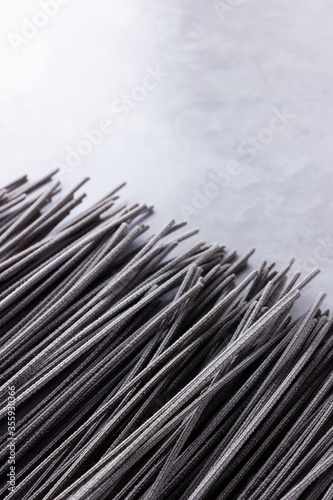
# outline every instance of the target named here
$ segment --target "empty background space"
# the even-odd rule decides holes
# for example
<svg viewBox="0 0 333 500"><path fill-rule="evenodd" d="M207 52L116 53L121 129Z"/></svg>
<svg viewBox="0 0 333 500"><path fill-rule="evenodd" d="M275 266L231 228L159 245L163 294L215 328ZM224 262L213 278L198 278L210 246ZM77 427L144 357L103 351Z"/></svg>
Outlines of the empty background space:
<svg viewBox="0 0 333 500"><path fill-rule="evenodd" d="M333 256L332 214L333 100L333 3L327 0L266 0L228 0L217 2L201 0L170 0L166 2L147 0L69 0L61 5L48 2L48 14L41 15L43 0L2 0L0 8L0 59L1 185L26 172L34 179L60 165L64 187L70 187L87 175L92 179L87 188L90 204L125 179L128 183L123 192L123 201L153 204L157 209L150 222L154 229L173 217L181 221L187 214L191 227L201 227L200 238L223 243L242 252L253 246L258 249L251 262L256 265L265 258L282 266L293 254L297 259L295 268L306 272L317 266L323 271L305 294L305 301L311 301L323 289L333 294L331 275ZM102 124L109 124L109 132L96 132Z"/></svg>

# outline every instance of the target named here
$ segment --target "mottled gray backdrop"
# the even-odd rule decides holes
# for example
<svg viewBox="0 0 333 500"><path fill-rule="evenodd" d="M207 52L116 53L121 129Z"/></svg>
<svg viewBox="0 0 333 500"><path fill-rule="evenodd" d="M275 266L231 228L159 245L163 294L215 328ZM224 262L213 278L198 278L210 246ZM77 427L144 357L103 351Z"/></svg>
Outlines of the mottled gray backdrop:
<svg viewBox="0 0 333 500"><path fill-rule="evenodd" d="M322 288L332 294L333 236L332 232L333 84L333 3L329 0L220 0L169 0L165 2L153 0L2 0L0 8L1 56L0 98L1 102L1 183L28 171L34 178L58 165L65 185L70 186L87 174L93 178L88 188L90 203L124 179L129 182L122 195L126 201L140 201L156 205L153 228L173 217L178 219L189 218L191 227L201 227L201 238L220 241L242 252L253 245L257 247L254 265L266 257L282 266L293 254L298 259L295 268L306 271L318 265L323 271L306 294L305 301L311 300Z"/></svg>

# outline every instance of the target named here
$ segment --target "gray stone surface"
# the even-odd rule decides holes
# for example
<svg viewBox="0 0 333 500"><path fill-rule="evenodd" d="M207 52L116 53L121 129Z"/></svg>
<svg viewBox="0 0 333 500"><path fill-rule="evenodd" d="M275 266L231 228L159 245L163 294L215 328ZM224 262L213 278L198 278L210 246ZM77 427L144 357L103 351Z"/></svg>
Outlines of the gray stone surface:
<svg viewBox="0 0 333 500"><path fill-rule="evenodd" d="M129 201L141 201L156 205L153 228L172 217L181 219L188 213L191 227L200 226L202 239L219 241L243 251L252 246L258 247L253 264L266 258L282 265L293 255L298 259L295 268L307 270L318 265L323 271L305 295L308 302L323 288L333 295L332 273L333 247L332 221L333 39L333 3L327 0L266 0L223 0L218 3L201 0L171 0L167 2L144 0L108 1L72 0L51 14L40 15L41 8L36 1L3 0L0 7L1 55L0 99L1 103L1 184L25 171L37 176L61 163L64 185L69 186L87 174L93 178L88 189L91 202L125 179L129 182L122 196ZM87 131L111 124L104 119L112 120L112 131L96 135L96 145L81 143ZM66 162L66 154L74 149L82 153L74 163ZM221 176L217 184L211 182L215 175Z"/></svg>

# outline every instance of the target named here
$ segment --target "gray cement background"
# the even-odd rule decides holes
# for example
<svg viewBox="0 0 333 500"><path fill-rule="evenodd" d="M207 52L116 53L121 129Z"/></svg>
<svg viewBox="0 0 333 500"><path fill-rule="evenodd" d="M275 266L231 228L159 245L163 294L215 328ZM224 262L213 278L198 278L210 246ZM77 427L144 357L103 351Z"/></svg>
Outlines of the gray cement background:
<svg viewBox="0 0 333 500"><path fill-rule="evenodd" d="M318 265L323 271L306 293L304 301L310 302L323 289L333 295L332 271L333 255L332 215L333 101L333 2L326 0L228 0L217 2L198 0L170 0L166 2L147 0L90 0L50 1L48 14L42 8L43 0L2 0L0 8L0 61L1 185L27 171L34 178L60 165L65 188L88 175L92 178L88 190L90 204L124 179L129 182L121 197L128 202L140 201L155 205L156 213L151 220L153 229L171 218L182 219L189 214L190 227L201 227L200 238L221 242L242 252L255 245L257 249L253 266L264 258L276 261L280 267L293 255L297 258L295 269L308 270ZM110 119L113 130L94 136L96 145L81 143L86 133L107 124L111 130ZM76 150L75 162L65 158ZM211 184L218 174L221 180Z"/></svg>

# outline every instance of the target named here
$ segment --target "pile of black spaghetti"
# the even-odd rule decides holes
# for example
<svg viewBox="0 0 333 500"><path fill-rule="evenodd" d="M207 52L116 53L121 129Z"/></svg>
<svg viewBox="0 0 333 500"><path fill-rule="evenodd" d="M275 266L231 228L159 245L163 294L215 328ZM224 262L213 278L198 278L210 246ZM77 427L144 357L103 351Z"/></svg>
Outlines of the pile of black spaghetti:
<svg viewBox="0 0 333 500"><path fill-rule="evenodd" d="M84 212L76 209L85 196L78 194L84 182L64 196L52 174L34 183L24 177L0 190L0 280L1 446L0 450L1 498L28 499L192 500L205 499L280 500L333 498L333 328L329 310L323 311L324 293L301 317L295 317L294 304L317 271L305 277L291 273L292 261L280 271L265 261L252 273L244 272L252 249L241 257L217 243L180 244L194 233L172 220L152 237L145 223L152 209L144 205L121 206L117 194L121 186Z"/></svg>

